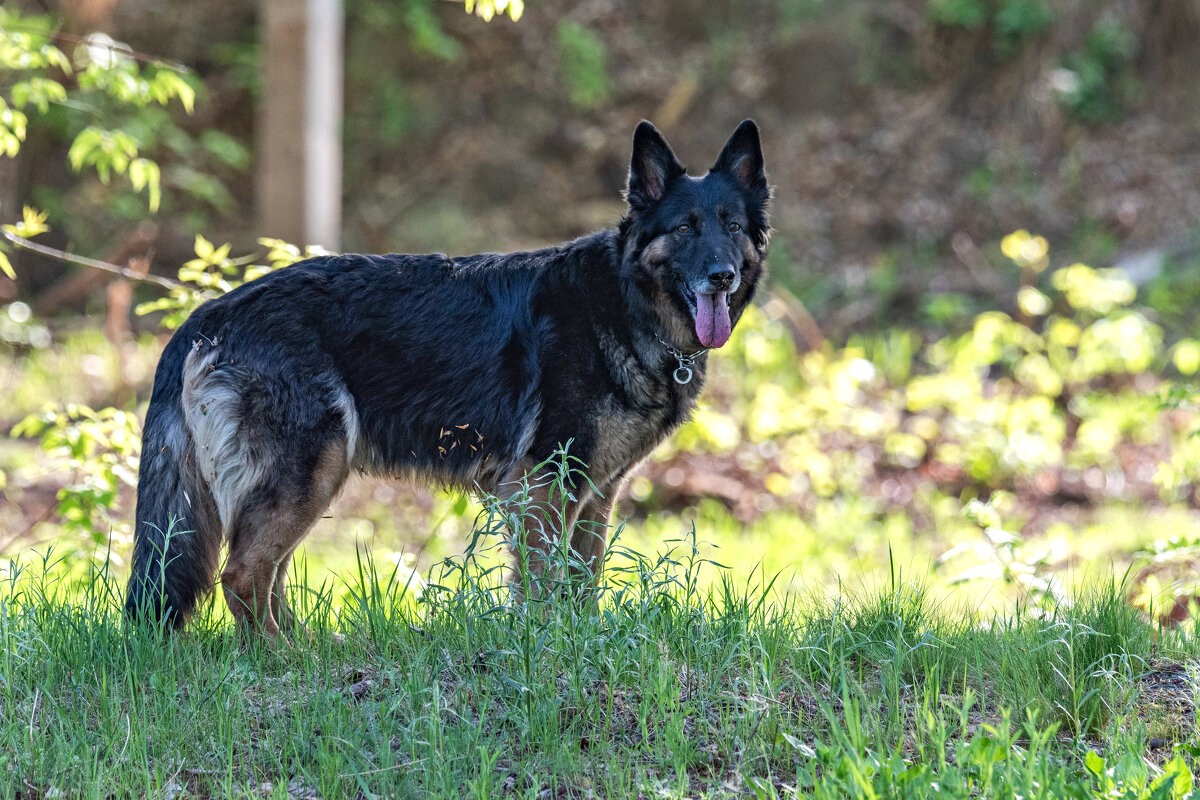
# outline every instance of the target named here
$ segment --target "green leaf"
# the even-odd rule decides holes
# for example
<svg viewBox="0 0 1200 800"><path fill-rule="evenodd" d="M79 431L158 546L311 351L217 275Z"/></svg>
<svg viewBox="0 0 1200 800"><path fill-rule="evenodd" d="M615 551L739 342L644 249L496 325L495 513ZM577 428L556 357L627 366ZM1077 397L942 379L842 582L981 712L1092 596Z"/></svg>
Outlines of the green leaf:
<svg viewBox="0 0 1200 800"><path fill-rule="evenodd" d="M1148 772L1147 765L1140 757L1131 752L1126 752L1113 766L1113 779L1129 788L1134 788L1140 791L1145 786Z"/></svg>
<svg viewBox="0 0 1200 800"><path fill-rule="evenodd" d="M21 81L13 84L11 91L12 102L17 108L22 108L32 103L42 115L48 112L50 103L65 100L67 96L66 90L60 82L40 76L35 76L26 81Z"/></svg>
<svg viewBox="0 0 1200 800"><path fill-rule="evenodd" d="M802 755L808 758L815 758L816 754L815 750L795 737L785 732L780 731L780 736L786 742L795 750Z"/></svg>
<svg viewBox="0 0 1200 800"><path fill-rule="evenodd" d="M131 183L135 191L140 191L145 187L146 181L146 175L144 165L144 159L137 159L129 165L129 175Z"/></svg>
<svg viewBox="0 0 1200 800"><path fill-rule="evenodd" d="M1193 775L1188 765L1180 755L1176 755L1174 759L1163 766L1163 774L1156 779L1153 785L1154 792L1158 793L1165 787L1169 787L1169 793L1162 796L1173 798L1182 798L1188 796L1192 791L1194 783Z"/></svg>
<svg viewBox="0 0 1200 800"><path fill-rule="evenodd" d="M14 134L0 127L0 153L10 157L15 157L20 150L21 146L21 139Z"/></svg>
<svg viewBox="0 0 1200 800"><path fill-rule="evenodd" d="M473 13L488 22L497 14L507 13L513 21L519 20L524 10L524 0L465 0L465 8L468 13Z"/></svg>
<svg viewBox="0 0 1200 800"><path fill-rule="evenodd" d="M14 108L8 106L0 96L0 130L7 130L20 141L26 139L28 119L24 113Z"/></svg>
<svg viewBox="0 0 1200 800"><path fill-rule="evenodd" d="M159 69L147 86L149 92L160 105L166 105L170 97L177 97L189 115L194 111L195 89L177 72L167 69Z"/></svg>
<svg viewBox="0 0 1200 800"><path fill-rule="evenodd" d="M101 131L93 126L89 126L79 133L74 140L68 152L68 160L74 171L79 172L87 161L91 154L99 146Z"/></svg>
<svg viewBox="0 0 1200 800"><path fill-rule="evenodd" d="M7 255L2 251L0 251L0 272L3 272L6 276L12 280L16 280L16 273Z"/></svg>
<svg viewBox="0 0 1200 800"><path fill-rule="evenodd" d="M194 250L197 256L206 261L211 261L214 251L214 245L200 234L195 236Z"/></svg>
<svg viewBox="0 0 1200 800"><path fill-rule="evenodd" d="M206 130L200 134L200 141L205 150L226 165L239 170L243 170L249 167L252 158L248 148L232 136L217 130Z"/></svg>
<svg viewBox="0 0 1200 800"><path fill-rule="evenodd" d="M48 212L37 210L27 205L23 209L23 217L20 222L1 226L4 230L24 238L31 238L51 230L45 223Z"/></svg>
<svg viewBox="0 0 1200 800"><path fill-rule="evenodd" d="M10 435L15 438L19 438L36 436L42 432L53 420L53 415L51 414L48 419L46 414L32 414L27 416L16 424L10 431Z"/></svg>
<svg viewBox="0 0 1200 800"><path fill-rule="evenodd" d="M71 75L73 71L69 58L59 48L48 45L44 45L40 51L46 62L47 66L51 66L58 67L64 74Z"/></svg>
<svg viewBox="0 0 1200 800"><path fill-rule="evenodd" d="M158 211L161 198L161 175L160 170L156 162L143 158L137 158L129 163L129 174L132 185L136 191L140 191L144 188L148 188L149 198L149 207L152 212Z"/></svg>

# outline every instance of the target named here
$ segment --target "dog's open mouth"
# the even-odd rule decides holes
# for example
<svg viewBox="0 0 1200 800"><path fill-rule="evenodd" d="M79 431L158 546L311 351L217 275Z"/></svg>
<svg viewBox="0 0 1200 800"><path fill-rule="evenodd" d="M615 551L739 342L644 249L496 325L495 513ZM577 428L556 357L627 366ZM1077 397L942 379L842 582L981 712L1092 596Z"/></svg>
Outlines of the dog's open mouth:
<svg viewBox="0 0 1200 800"><path fill-rule="evenodd" d="M702 345L707 348L719 348L727 342L731 334L732 326L729 311L731 298L727 292L719 292L708 294L685 291L685 295L693 310L696 334Z"/></svg>

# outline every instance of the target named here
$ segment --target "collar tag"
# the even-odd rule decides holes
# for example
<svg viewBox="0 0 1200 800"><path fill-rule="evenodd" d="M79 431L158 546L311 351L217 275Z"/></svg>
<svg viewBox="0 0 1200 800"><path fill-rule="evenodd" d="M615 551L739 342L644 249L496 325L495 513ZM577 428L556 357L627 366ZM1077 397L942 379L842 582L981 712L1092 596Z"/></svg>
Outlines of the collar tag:
<svg viewBox="0 0 1200 800"><path fill-rule="evenodd" d="M696 358L707 352L707 348L688 354L683 353L667 342L657 337L666 350L677 360L678 366L673 372L672 376L676 383L683 385L690 383L694 375L692 367Z"/></svg>

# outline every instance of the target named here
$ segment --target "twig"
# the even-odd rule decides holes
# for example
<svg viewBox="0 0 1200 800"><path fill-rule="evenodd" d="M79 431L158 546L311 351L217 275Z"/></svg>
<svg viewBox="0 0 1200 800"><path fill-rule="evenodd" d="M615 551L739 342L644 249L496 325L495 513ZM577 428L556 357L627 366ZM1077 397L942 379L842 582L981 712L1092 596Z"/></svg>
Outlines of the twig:
<svg viewBox="0 0 1200 800"><path fill-rule="evenodd" d="M31 746L31 752L36 751L36 746L34 736L35 721L38 708L38 702L40 691L40 687L36 688L32 703L31 714L29 726L29 735Z"/></svg>
<svg viewBox="0 0 1200 800"><path fill-rule="evenodd" d="M48 520L56 510L56 505L51 503L38 518L29 523L24 529L11 535L0 544L0 552L4 552L8 550L10 546L30 533L39 524Z"/></svg>
<svg viewBox="0 0 1200 800"><path fill-rule="evenodd" d="M168 69L185 74L191 74L195 71L184 64L137 51L124 44L116 42L106 42L96 39L91 35L83 36L57 31L51 33L38 29L27 27L9 25L0 29L0 34L7 31L22 32L45 37L49 40L61 40L77 44L84 44L90 47L102 47L113 53L119 53L133 60Z"/></svg>
<svg viewBox="0 0 1200 800"><path fill-rule="evenodd" d="M151 283L169 290L183 288L183 284L171 279L151 274L144 274L136 270L99 260L73 254L33 242L9 231L0 229L0 234L16 247L62 261L109 272L128 279Z"/></svg>
<svg viewBox="0 0 1200 800"><path fill-rule="evenodd" d="M1001 279L985 255L976 245L971 237L964 232L960 231L954 234L951 241L951 245L954 253L967 268L973 279L986 291L992 293L1001 293L1010 291L1010 287Z"/></svg>
<svg viewBox="0 0 1200 800"><path fill-rule="evenodd" d="M338 777L359 777L376 774L388 771L410 767L427 761L429 757L424 757L400 764L368 770L363 772L352 772L338 773ZM350 744L342 739L335 739L338 741L348 745Z"/></svg>
<svg viewBox="0 0 1200 800"><path fill-rule="evenodd" d="M131 737L131 724L129 715L126 713L127 733L121 752L116 759L117 763L121 763L128 744Z"/></svg>

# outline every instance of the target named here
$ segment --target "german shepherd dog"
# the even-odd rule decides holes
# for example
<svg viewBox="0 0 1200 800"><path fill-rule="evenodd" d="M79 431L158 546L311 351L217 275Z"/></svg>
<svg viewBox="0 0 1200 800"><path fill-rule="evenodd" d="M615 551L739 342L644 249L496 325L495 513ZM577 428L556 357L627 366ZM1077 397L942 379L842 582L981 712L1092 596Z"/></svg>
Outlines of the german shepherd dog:
<svg viewBox="0 0 1200 800"><path fill-rule="evenodd" d="M625 476L689 415L705 380L707 351L724 346L762 276L769 235L769 192L757 126L747 119L735 130L707 175L690 177L660 133L645 120L636 128L626 195L629 210L616 226L543 251L450 258L444 255L345 255L314 258L267 274L199 307L176 332L161 357L145 422L132 570L126 602L127 616L178 628L214 583L222 542L228 540L229 554L220 578L227 603L240 629L275 637L295 623L285 603L285 577L294 550L354 470L385 476L409 476L498 495L569 441L571 455L586 464L587 483L572 490L566 517L556 524L578 567L594 580L606 546L604 529ZM548 552L559 536L552 528L524 533L530 552Z"/></svg>

